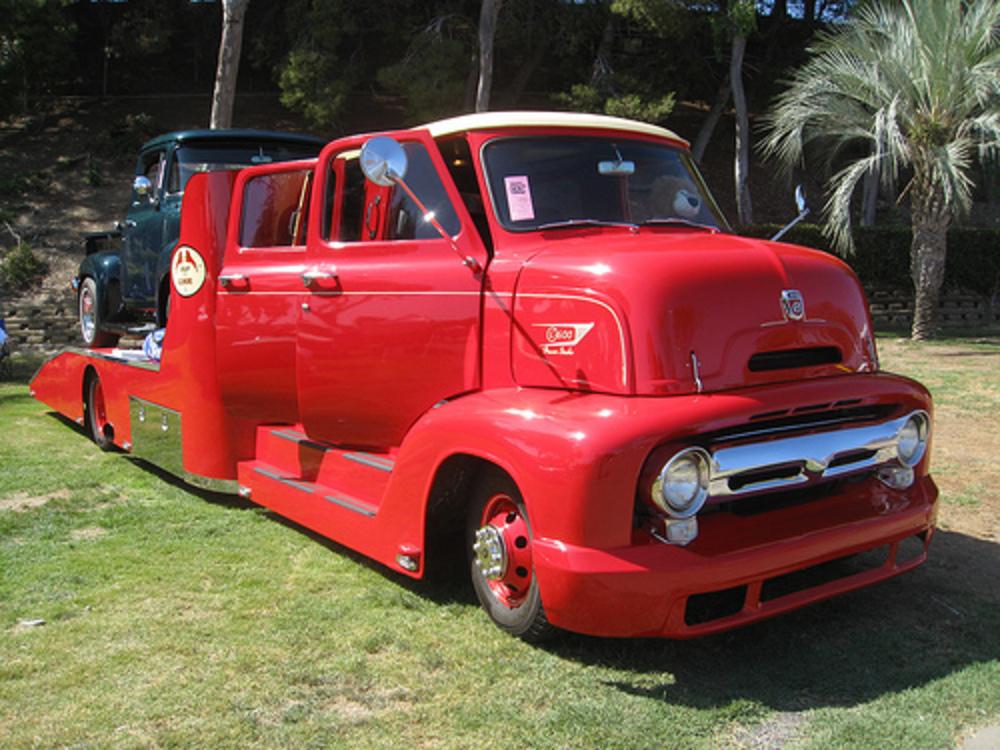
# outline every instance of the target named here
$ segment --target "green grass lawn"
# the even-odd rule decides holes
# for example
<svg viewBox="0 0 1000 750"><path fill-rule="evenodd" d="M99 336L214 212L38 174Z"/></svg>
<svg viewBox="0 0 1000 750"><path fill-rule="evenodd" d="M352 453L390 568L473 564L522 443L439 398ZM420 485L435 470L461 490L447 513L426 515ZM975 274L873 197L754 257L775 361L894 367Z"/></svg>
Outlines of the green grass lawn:
<svg viewBox="0 0 1000 750"><path fill-rule="evenodd" d="M569 635L539 648L502 635L481 613L463 579L426 583L404 580L245 501L195 490L121 453L102 453L74 426L31 399L23 382L0 384L0 748L551 748L950 748L967 729L1000 721L1000 603L991 593L963 583L963 566L1000 566L998 543L947 529L938 535L929 563L905 577L755 626L695 641L605 640ZM961 385L948 380L949 399Z"/></svg>

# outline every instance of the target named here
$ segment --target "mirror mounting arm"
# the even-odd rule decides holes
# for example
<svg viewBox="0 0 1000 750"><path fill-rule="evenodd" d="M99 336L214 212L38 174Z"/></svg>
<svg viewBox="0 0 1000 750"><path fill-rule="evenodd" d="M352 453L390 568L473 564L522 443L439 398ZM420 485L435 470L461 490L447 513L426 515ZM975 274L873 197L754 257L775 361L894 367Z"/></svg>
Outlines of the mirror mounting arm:
<svg viewBox="0 0 1000 750"><path fill-rule="evenodd" d="M389 136L375 136L367 141L362 147L360 160L362 170L366 178L379 185L386 187L393 185L399 185L415 203L426 221L430 223L442 238L446 240L453 251L462 259L462 263L475 274L481 273L482 267L474 257L464 255L450 236L404 181L404 177L407 170L407 158L404 150L400 144Z"/></svg>
<svg viewBox="0 0 1000 750"><path fill-rule="evenodd" d="M806 204L805 192L801 184L795 189L795 195L796 205L799 213L792 221L771 237L771 241L777 241L786 233L808 215L810 211Z"/></svg>
<svg viewBox="0 0 1000 750"><path fill-rule="evenodd" d="M425 220L431 224L441 237L446 240L453 251L462 259L462 263L471 270L473 274L478 274L482 271L482 267L475 258L463 254L452 238L435 218L433 213L428 210L402 178L390 173L389 177L393 182L401 187L414 202L421 212Z"/></svg>

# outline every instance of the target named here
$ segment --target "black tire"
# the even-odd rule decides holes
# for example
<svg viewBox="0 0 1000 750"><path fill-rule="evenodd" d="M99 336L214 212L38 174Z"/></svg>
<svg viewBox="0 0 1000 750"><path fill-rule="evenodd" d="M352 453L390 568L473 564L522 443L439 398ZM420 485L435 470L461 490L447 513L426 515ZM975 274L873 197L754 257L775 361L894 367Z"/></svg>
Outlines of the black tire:
<svg viewBox="0 0 1000 750"><path fill-rule="evenodd" d="M157 302L156 328L166 328L171 306L171 289L170 278L168 275L161 284Z"/></svg>
<svg viewBox="0 0 1000 750"><path fill-rule="evenodd" d="M119 336L101 329L104 323L101 317L97 285L94 279L86 276L82 281L78 297L78 311L81 335L84 345L90 348L102 348L114 346L118 340Z"/></svg>
<svg viewBox="0 0 1000 750"><path fill-rule="evenodd" d="M114 429L107 417L106 403L100 378L93 370L86 377L84 389L85 424L95 444L103 451L110 451L114 449Z"/></svg>
<svg viewBox="0 0 1000 750"><path fill-rule="evenodd" d="M515 484L505 473L489 472L479 480L475 489L466 523L466 544L473 587L482 606L496 625L506 632L528 642L535 643L548 639L559 631L547 621L531 560L532 536L525 505Z"/></svg>

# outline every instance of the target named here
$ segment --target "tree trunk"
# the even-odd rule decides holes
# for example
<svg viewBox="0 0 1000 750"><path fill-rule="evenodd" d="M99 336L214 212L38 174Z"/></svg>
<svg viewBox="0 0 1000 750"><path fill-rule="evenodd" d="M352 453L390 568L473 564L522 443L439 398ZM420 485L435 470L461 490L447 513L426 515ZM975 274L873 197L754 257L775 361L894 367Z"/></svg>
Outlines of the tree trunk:
<svg viewBox="0 0 1000 750"><path fill-rule="evenodd" d="M481 12L479 26L479 80L476 99L476 112L488 111L492 85L494 58L494 44L497 21L502 0L482 0Z"/></svg>
<svg viewBox="0 0 1000 750"><path fill-rule="evenodd" d="M914 315L911 336L913 340L929 340L935 338L938 331L937 308L944 277L947 246L947 232L950 221L950 211L942 188L922 174L918 163L912 199L913 238L911 248L911 272L915 290Z"/></svg>
<svg viewBox="0 0 1000 750"><path fill-rule="evenodd" d="M692 155L696 163L700 164L712 136L731 94L731 86L728 74L717 92L716 99L701 126L692 147Z"/></svg>
<svg viewBox="0 0 1000 750"><path fill-rule="evenodd" d="M879 170L876 167L867 172L863 181L862 212L860 222L860 226L865 227L871 227L875 225L876 218L877 202L879 194L880 180Z"/></svg>
<svg viewBox="0 0 1000 750"><path fill-rule="evenodd" d="M521 65L509 88L505 93L502 104L507 103L513 106L517 104L523 95L532 76L537 68L541 63L547 51L544 47L537 47L528 60Z"/></svg>
<svg viewBox="0 0 1000 750"><path fill-rule="evenodd" d="M805 0L803 6L803 20L809 23L816 21L816 0Z"/></svg>
<svg viewBox="0 0 1000 750"><path fill-rule="evenodd" d="M210 120L210 129L224 129L232 126L232 118L242 43L244 17L249 0L222 0L223 10L223 24Z"/></svg>
<svg viewBox="0 0 1000 750"><path fill-rule="evenodd" d="M742 66L748 37L734 30L732 44L732 52L730 64L730 80L736 113L736 150L734 171L738 218L739 224L753 224L753 214L749 184L749 151L751 135L749 124L748 109L742 76Z"/></svg>
<svg viewBox="0 0 1000 750"><path fill-rule="evenodd" d="M608 93L614 95L612 82L613 68L610 62L612 46L616 31L615 17L611 13L605 25L596 55L593 63L590 84L603 94Z"/></svg>

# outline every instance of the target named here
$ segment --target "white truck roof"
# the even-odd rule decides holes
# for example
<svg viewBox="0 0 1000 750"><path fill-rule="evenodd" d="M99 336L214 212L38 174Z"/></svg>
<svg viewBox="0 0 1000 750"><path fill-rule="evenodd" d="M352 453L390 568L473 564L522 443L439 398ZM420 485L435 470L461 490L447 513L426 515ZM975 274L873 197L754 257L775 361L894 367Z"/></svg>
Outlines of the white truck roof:
<svg viewBox="0 0 1000 750"><path fill-rule="evenodd" d="M463 115L429 123L419 127L427 129L434 138L446 135L473 130L488 130L513 127L562 127L593 128L632 132L641 134L667 138L687 144L688 142L672 131L655 125L612 116L569 112L529 111L497 111Z"/></svg>

